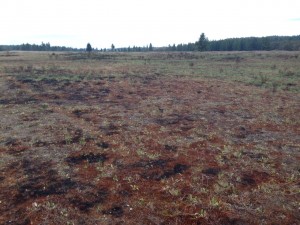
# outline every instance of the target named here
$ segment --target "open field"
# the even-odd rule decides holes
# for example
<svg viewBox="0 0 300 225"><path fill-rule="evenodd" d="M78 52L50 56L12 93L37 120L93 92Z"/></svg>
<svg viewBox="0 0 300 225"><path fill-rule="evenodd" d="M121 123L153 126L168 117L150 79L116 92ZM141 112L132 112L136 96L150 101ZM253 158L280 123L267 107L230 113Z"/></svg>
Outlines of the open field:
<svg viewBox="0 0 300 225"><path fill-rule="evenodd" d="M162 53L100 53L90 55L79 53L50 53L0 52L0 224L6 225L53 224L86 225L127 224L155 225L208 224L244 224L300 224L300 153L300 52Z"/></svg>

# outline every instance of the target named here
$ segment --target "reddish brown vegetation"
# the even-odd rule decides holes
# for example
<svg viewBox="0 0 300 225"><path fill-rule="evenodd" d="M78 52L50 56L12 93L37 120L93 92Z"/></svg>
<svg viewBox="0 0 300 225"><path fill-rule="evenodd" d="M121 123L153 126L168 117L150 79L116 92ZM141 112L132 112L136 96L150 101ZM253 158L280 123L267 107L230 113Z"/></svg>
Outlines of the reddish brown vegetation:
<svg viewBox="0 0 300 225"><path fill-rule="evenodd" d="M299 120L299 95L286 92L274 93L265 89L217 80L167 78L156 76L111 78L72 82L68 81L54 82L50 80L21 80L2 76L1 81L1 126L0 211L0 224L206 224L299 224Z"/></svg>

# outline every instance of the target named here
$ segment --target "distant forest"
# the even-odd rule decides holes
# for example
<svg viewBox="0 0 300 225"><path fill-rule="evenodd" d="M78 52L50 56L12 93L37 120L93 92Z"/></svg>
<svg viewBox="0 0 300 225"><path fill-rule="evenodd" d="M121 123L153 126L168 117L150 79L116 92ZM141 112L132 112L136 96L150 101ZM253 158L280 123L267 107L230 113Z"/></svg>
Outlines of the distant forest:
<svg viewBox="0 0 300 225"><path fill-rule="evenodd" d="M213 51L242 51L265 50L280 50L295 51L300 50L300 35L296 36L273 36L257 38L258 37L238 38L232 38L223 40L215 41L209 41L208 50Z"/></svg>
<svg viewBox="0 0 300 225"><path fill-rule="evenodd" d="M296 36L279 36L257 37L236 38L232 38L221 40L215 40L211 41L207 39L203 32L198 41L194 43L182 44L175 45L175 44L169 46L165 48L158 48L158 50L173 51L234 51L258 51L260 50L265 51L275 50L300 51L300 35Z"/></svg>
<svg viewBox="0 0 300 225"><path fill-rule="evenodd" d="M93 51L99 51L104 52L108 51L127 52L136 52L159 51L260 51L258 50L266 51L275 50L300 51L300 35L296 36L279 36L257 37L236 38L232 38L221 40L210 40L202 33L198 41L193 43L173 45L169 45L165 47L153 47L151 43L147 46L140 47L134 46L133 47L117 48L112 44L112 47L107 49L96 49L92 48ZM0 45L0 51L86 51L86 48L75 48L60 46L51 46L50 43L43 43L40 45L26 43L28 44L14 45Z"/></svg>
<svg viewBox="0 0 300 225"><path fill-rule="evenodd" d="M30 44L12 45L0 45L0 51L85 51L85 48L81 49L74 48L62 46L51 46L50 43L43 43L43 41L41 45L34 44Z"/></svg>

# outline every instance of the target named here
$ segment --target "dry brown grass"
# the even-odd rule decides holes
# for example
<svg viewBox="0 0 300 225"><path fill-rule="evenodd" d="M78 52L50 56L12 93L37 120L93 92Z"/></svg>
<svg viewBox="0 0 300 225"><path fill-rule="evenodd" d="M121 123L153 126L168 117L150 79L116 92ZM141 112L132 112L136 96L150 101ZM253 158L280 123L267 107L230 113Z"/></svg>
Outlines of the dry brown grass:
<svg viewBox="0 0 300 225"><path fill-rule="evenodd" d="M56 59L45 53L28 53L18 52L9 56L0 56L0 224L207 224L299 224L299 168L300 126L299 109L299 60L288 53L236 53L232 54L202 53L97 54L88 58L84 55L60 53ZM292 76L281 75L277 70L285 67L294 72ZM262 84L257 79L261 74L270 78ZM271 83L281 79L283 79L274 92ZM270 71L276 72L273 78Z"/></svg>

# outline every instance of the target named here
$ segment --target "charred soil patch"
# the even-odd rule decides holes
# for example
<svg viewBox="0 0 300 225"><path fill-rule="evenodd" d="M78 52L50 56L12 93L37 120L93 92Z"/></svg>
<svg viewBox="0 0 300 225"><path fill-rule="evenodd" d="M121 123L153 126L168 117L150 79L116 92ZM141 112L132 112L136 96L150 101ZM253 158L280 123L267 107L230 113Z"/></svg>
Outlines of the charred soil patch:
<svg viewBox="0 0 300 225"><path fill-rule="evenodd" d="M107 156L105 154L101 154L87 153L89 154L85 154L77 156L71 156L65 159L68 164L79 164L86 161L86 162L90 163L105 162L107 160Z"/></svg>

